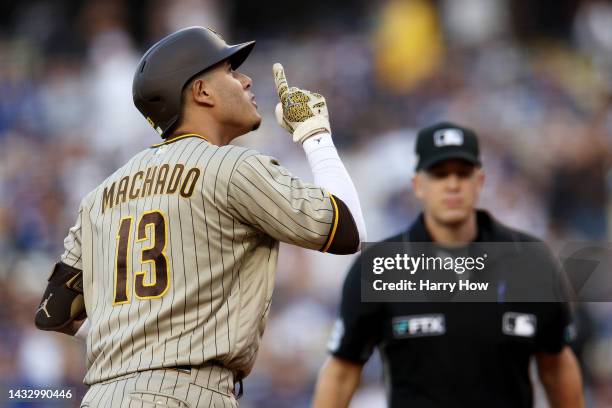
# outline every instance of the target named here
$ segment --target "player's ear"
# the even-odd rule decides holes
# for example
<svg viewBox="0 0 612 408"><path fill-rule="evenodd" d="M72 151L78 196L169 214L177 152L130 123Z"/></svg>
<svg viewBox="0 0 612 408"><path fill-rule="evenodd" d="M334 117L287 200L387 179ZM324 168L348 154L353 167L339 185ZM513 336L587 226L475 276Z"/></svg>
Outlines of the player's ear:
<svg viewBox="0 0 612 408"><path fill-rule="evenodd" d="M194 80L191 85L191 95L194 101L200 104L208 106L214 106L214 101L212 96L212 92L211 81L205 77L201 77Z"/></svg>

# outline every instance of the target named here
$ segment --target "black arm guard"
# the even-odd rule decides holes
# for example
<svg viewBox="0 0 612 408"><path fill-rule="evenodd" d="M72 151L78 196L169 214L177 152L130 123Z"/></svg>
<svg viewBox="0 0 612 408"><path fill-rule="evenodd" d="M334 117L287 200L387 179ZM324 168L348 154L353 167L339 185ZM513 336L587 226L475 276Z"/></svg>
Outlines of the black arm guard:
<svg viewBox="0 0 612 408"><path fill-rule="evenodd" d="M337 227L334 238L327 250L328 253L342 255L355 253L360 245L359 232L353 217L350 211L344 202L336 196L333 196L337 205L337 214L334 215L337 217Z"/></svg>
<svg viewBox="0 0 612 408"><path fill-rule="evenodd" d="M81 320L85 318L86 314L83 295L82 278L82 271L67 265L59 261L55 266L48 280L48 285L46 289L41 302L36 312L35 319L36 327L42 330L56 331L66 326L74 320Z"/></svg>

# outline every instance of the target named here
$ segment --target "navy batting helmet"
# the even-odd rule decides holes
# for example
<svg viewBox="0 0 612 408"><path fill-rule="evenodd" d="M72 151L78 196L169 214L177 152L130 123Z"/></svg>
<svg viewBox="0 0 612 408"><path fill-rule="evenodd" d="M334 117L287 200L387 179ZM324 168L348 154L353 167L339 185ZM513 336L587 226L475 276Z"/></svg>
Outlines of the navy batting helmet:
<svg viewBox="0 0 612 408"><path fill-rule="evenodd" d="M139 63L133 81L133 96L134 104L156 131L164 138L168 137L170 132L179 119L182 100L181 95L186 84L195 76L222 61L228 59L234 69L243 63L255 45L255 40L236 45L228 45L219 34L210 29L202 27L189 27L178 31L165 37L152 46L144 55Z"/></svg>

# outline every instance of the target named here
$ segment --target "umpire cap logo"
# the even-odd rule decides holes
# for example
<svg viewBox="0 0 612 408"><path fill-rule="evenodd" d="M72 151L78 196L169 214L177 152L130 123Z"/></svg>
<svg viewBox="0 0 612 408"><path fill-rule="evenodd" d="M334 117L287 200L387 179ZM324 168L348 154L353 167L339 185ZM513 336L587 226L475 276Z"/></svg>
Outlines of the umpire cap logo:
<svg viewBox="0 0 612 408"><path fill-rule="evenodd" d="M435 146L439 147L452 145L459 146L463 145L464 139L463 133L460 129L450 128L445 129L441 129L435 132L433 136Z"/></svg>

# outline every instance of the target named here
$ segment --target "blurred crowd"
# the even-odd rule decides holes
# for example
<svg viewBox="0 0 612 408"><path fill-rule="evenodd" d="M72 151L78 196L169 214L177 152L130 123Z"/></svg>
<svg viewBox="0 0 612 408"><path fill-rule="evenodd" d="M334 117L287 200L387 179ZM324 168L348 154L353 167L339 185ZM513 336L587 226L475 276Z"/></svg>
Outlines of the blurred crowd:
<svg viewBox="0 0 612 408"><path fill-rule="evenodd" d="M487 180L481 203L503 222L540 236L558 247L569 241L610 240L612 205L612 2L601 0L567 1L475 0L390 0L360 3L344 18L342 9L304 19L291 30L291 9L281 14L278 1L261 2L259 17L270 7L270 21L250 25L238 1L204 0L146 1L142 9L128 0L9 2L3 6L0 51L0 295L0 387L70 386L83 395L84 347L66 336L39 332L33 326L34 312L52 267L62 250L63 238L75 219L80 199L135 153L160 139L132 105L131 84L134 69L143 51L162 35L188 25L212 26L230 42L258 40L255 50L241 70L254 79L253 89L265 121L260 129L236 141L271 155L299 176L312 179L302 152L275 122L272 112L277 99L271 73L272 62L283 62L289 84L320 92L328 99L334 139L360 194L370 240L382 239L407 227L420 210L409 188L414 165L413 145L417 129L441 120L451 120L472 128L480 135ZM246 381L242 407L308 407L318 368L325 358L325 343L335 316L342 279L353 258L319 254L283 245L271 315L254 372ZM584 368L590 406L612 407L612 303L580 304L578 353ZM384 407L379 360L370 363L354 407ZM283 18L283 32L272 28ZM0 399L0 406L21 406L5 401Z"/></svg>

